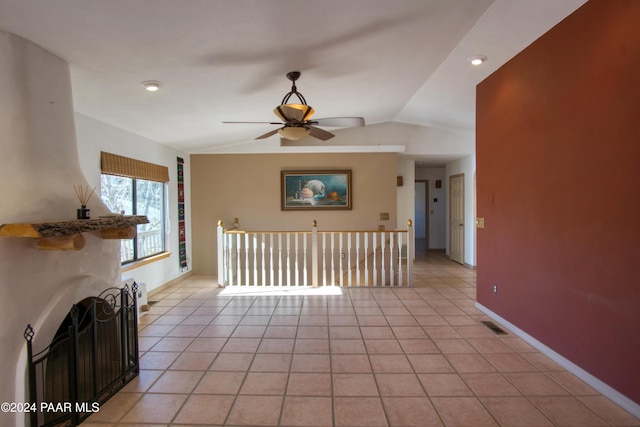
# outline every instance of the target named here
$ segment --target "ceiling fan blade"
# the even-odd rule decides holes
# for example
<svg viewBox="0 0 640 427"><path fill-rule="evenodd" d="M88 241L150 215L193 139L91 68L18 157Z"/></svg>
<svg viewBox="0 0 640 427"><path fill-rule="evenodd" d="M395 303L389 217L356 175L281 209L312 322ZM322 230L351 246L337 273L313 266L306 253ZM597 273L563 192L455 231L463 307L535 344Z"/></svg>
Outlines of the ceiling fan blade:
<svg viewBox="0 0 640 427"><path fill-rule="evenodd" d="M276 134L277 133L279 129L275 129L277 130L273 130L255 138L256 140L260 139L264 139Z"/></svg>
<svg viewBox="0 0 640 427"><path fill-rule="evenodd" d="M308 126L310 132L309 135L316 138L324 141L334 137L335 135L329 132L319 128L312 126Z"/></svg>
<svg viewBox="0 0 640 427"><path fill-rule="evenodd" d="M331 127L361 127L365 126L365 121L363 117L336 117L332 118L323 118L311 120L311 122L320 126Z"/></svg>
<svg viewBox="0 0 640 427"><path fill-rule="evenodd" d="M284 125L284 123L280 122L254 122L234 121L224 121L221 123L230 124L265 124L280 125Z"/></svg>

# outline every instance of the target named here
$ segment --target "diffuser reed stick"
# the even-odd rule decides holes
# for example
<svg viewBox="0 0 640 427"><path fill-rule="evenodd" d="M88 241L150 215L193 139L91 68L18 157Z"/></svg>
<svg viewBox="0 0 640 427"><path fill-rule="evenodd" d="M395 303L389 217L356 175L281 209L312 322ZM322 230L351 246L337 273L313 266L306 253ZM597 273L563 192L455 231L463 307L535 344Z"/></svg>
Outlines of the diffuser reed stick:
<svg viewBox="0 0 640 427"><path fill-rule="evenodd" d="M85 186L79 185L81 186L76 186L74 185L73 187L80 202L83 207L87 204L89 200L95 191L95 187L89 191L90 190L89 186L83 187Z"/></svg>

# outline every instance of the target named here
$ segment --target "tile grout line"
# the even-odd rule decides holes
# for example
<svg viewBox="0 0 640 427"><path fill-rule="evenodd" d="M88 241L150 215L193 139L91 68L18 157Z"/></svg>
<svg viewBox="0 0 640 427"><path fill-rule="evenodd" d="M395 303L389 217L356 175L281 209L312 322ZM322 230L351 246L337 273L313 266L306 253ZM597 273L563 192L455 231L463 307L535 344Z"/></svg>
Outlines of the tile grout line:
<svg viewBox="0 0 640 427"><path fill-rule="evenodd" d="M491 337L492 341L507 346L510 352L502 352L494 353L490 347L476 347L482 343L476 340L484 338L472 336L467 333L460 333L467 327L472 327L473 325L458 324L456 318L452 318L453 314L446 314L447 310L442 308L447 306L439 304L433 305L429 303L429 295L438 295L437 301L446 301L451 304L450 306L462 311L464 316L476 322L483 318L482 313L474 315L471 307L465 306L465 302L473 299L470 295L469 288L476 287L473 278L460 276L443 269L436 269L435 276L437 283L432 285L425 281L424 288L416 287L410 289L415 296L433 309L440 307L442 311L436 310L437 316L444 320L445 325L432 325L424 324L416 318L417 314L410 310L412 306L410 298L401 298L407 295L404 288L397 293L395 289L391 289L395 297L400 301L403 308L407 310L409 314L394 314L394 304L387 305L387 298L377 298L383 295L379 291L386 288L367 288L364 293L357 295L355 290L348 288L343 288L349 295L349 307L352 311L358 331L358 339L362 341L367 360L376 384L377 392L377 399L382 408L387 425L391 425L392 420L384 404L384 397L381 392L378 374L374 371L370 352L366 344L367 340L384 339L380 337L370 337L366 339L363 332L364 327L379 326L374 323L365 325L361 324L361 320L365 320L364 315L358 315L355 307L367 307L367 302L374 301L385 323L384 327L389 328L394 341L400 348L405 359L410 366L412 375L416 377L425 398L429 401L441 423L446 426L445 419L441 413L436 407L424 384L418 377L417 368L411 360L407 351L401 344L401 340L416 339L410 336L403 338L399 335L400 328L408 325L396 324L398 320L392 317L405 315L409 316L424 333L426 338L433 343L437 352L447 363L470 391L471 395L478 401L485 412L497 423L499 419L486 403L486 399L494 395L482 396L472 387L469 381L470 377L465 378L463 374L471 374L475 372L459 372L459 368L455 368L451 361L450 356L457 353L444 353L441 348L437 346L431 333L435 332L436 328L445 327L449 328L460 336L456 339L473 349L473 354L479 355L494 371L492 371L508 384L518 390L518 395L513 397L524 398L528 404L553 425L557 424L549 413L533 399L539 396L532 394L526 394L507 374L530 373L536 372L566 393L558 396L572 398L588 411L592 415L610 425L614 425L614 422L609 420L601 415L603 410L599 411L580 397L602 396L598 393L590 394L576 394L572 392L570 380L560 381L562 380L553 373L565 371L560 369L556 370L551 366L543 365L539 357L535 357L538 353L533 349L528 351L516 341L517 337L508 342L501 337ZM152 344L142 353L141 357L155 351L154 347L163 342L168 343L172 340L165 340L165 338L193 338L183 351L178 351L178 356L170 363L160 370L162 372L141 392L132 392L139 396L128 410L123 413L117 419L122 420L130 413L147 394L156 394L149 392L160 380L165 373L173 371L189 371L189 369L171 369L178 361L183 354L188 353L186 350L215 320L225 308L221 308L195 337L170 336L171 332L176 330L187 319L195 313L197 309L193 311L178 323L173 325L160 335L153 335L146 336L151 339L158 337L158 341ZM332 410L332 417L333 425L337 425L336 398L334 391L334 386L333 341L343 339L347 341L352 338L341 338L336 328L352 325L337 323L332 326L329 306L331 302L331 298L322 298L322 306L325 311L328 344L329 370ZM163 312L143 327L140 331L154 325L155 321L160 319L175 307L192 307L183 303L189 299L191 304L196 300L203 300L200 304L194 307L203 308L207 302L218 297L218 292L214 292L205 299L193 297L199 294L204 287L191 286L177 289L173 292L164 296L171 300L176 300L178 296L182 296L181 300L172 306L163 306ZM174 422L197 388L202 382L207 374L221 355L224 348L231 339L244 319L249 315L251 308L257 307L258 298L254 297L242 315L233 326L233 328L224 339L223 343L199 379L189 393L185 393L187 397L171 418L170 424ZM243 380L234 396L225 419L225 425L229 420L237 399L256 359L259 354L260 348L265 339L269 327L277 325L271 323L276 315L276 304L270 314L268 322L264 325L264 329L261 334L256 348L252 355L251 360L244 372ZM288 354L292 357L288 364L287 377L278 420L278 426L285 422L285 402L288 395L292 372L296 346L299 339L298 337L299 329L302 325L305 314L301 310L297 315L296 333L293 339L293 346ZM488 354L513 354L524 360L529 366L526 371L505 371L499 367L497 358L488 358ZM233 297L228 300L224 307L228 307L233 299L241 300L243 299ZM557 395L543 394L539 397L552 397ZM174 352L168 344L166 352ZM420 289L429 289L431 292L419 292ZM303 299L303 303L307 302L308 296ZM580 393L580 389L575 389L575 393ZM397 396L401 399L409 396ZM238 306L244 307L244 304L239 304ZM183 292L185 288L190 291ZM159 349L157 353L164 352ZM321 353L308 353L312 355ZM352 336L348 332L346 336ZM317 326L311 324L307 326ZM448 339L442 337L438 339Z"/></svg>

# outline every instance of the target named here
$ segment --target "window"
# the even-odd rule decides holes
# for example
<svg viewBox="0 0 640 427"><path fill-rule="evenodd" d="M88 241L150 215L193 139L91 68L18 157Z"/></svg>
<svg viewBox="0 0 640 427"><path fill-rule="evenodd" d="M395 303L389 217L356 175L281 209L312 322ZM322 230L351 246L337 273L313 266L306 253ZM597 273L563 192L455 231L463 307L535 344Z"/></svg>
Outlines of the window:
<svg viewBox="0 0 640 427"><path fill-rule="evenodd" d="M136 238L129 240L121 240L121 260L123 264L145 258L165 251L164 227L165 221L165 184L168 180L168 168L161 166L155 165L103 152L102 157L101 194L102 201L113 212L128 215L146 215L150 223L138 225Z"/></svg>

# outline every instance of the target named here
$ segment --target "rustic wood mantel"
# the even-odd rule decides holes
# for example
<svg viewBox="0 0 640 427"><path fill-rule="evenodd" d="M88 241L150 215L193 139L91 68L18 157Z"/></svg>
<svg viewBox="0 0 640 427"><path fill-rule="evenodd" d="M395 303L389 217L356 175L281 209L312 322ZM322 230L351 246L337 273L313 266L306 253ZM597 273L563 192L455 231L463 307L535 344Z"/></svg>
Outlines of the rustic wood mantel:
<svg viewBox="0 0 640 427"><path fill-rule="evenodd" d="M136 236L136 225L149 223L148 217L135 215L131 216L119 215L91 219L69 220L29 223L23 223L5 224L0 226L0 237L24 237L37 239L37 248L47 250L81 250L84 246L84 239L81 233L92 231L98 231L103 239L130 239Z"/></svg>

